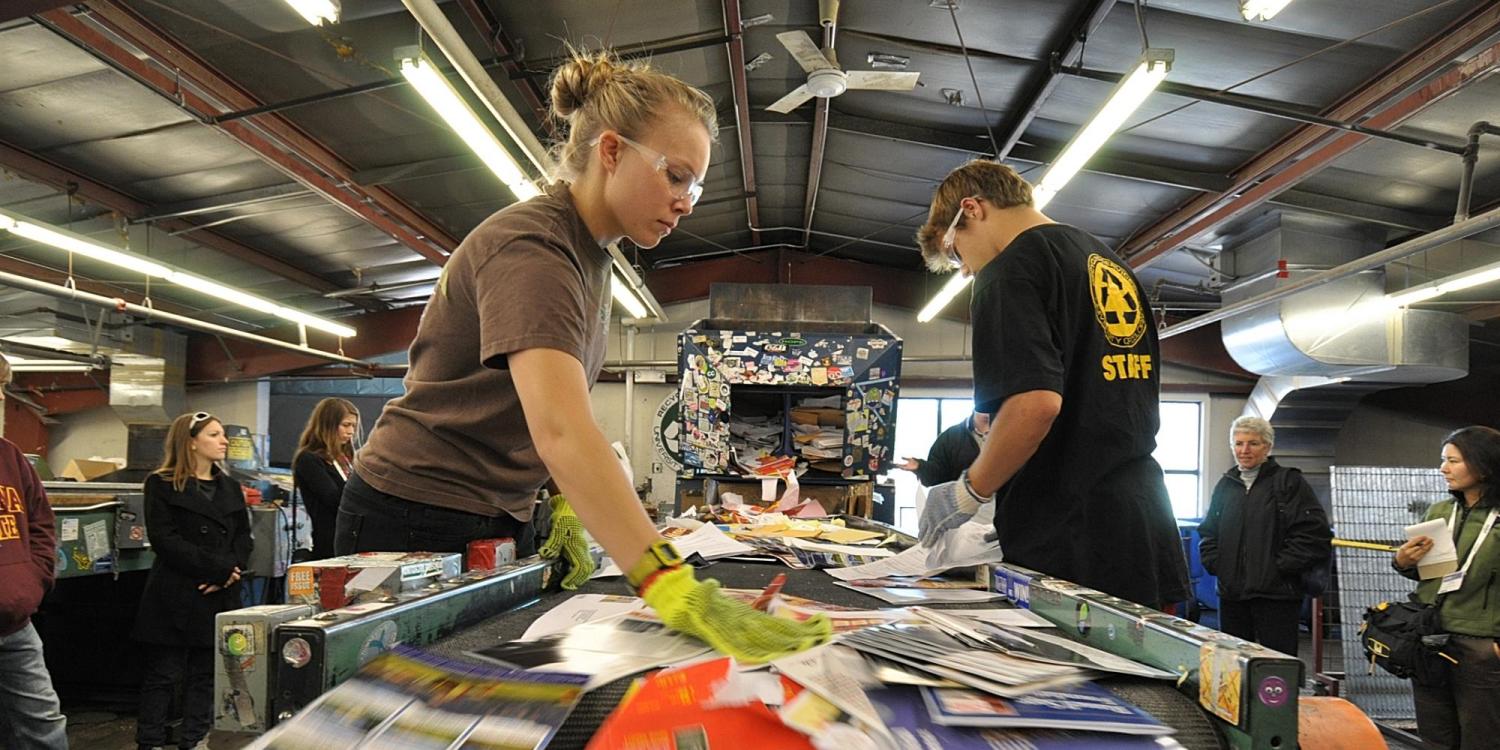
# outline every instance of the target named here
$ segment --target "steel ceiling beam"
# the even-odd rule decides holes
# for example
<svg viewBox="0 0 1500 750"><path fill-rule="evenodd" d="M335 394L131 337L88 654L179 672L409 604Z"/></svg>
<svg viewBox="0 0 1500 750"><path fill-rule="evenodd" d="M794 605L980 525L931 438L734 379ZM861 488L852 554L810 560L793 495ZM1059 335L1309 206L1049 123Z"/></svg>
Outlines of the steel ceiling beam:
<svg viewBox="0 0 1500 750"><path fill-rule="evenodd" d="M1163 80L1157 87L1157 92L1180 97L1335 130L1353 132L1388 141L1458 155L1463 153L1464 147L1459 143L1437 141L1423 137L1370 127L1361 123L1336 120L1273 100ZM1126 78L1125 74L1088 69L1072 69L1068 74L1105 83L1117 84Z"/></svg>
<svg viewBox="0 0 1500 750"><path fill-rule="evenodd" d="M751 135L747 77L743 40L743 32L739 0L723 0L726 33L729 37L727 44L731 90L734 108L739 157L742 169L742 186L753 246L761 243L760 232L756 227L760 226L754 159Z"/></svg>
<svg viewBox="0 0 1500 750"><path fill-rule="evenodd" d="M115 0L93 0L87 4L92 24L64 10L55 10L36 16L48 27L206 123L211 116L258 107L263 103L136 13ZM360 186L352 181L352 167L279 114L271 113L214 126L293 179L335 203L436 264L442 264L458 243L453 237L385 189ZM150 58L143 61L136 51Z"/></svg>
<svg viewBox="0 0 1500 750"><path fill-rule="evenodd" d="M1340 218L1357 220L1412 232L1429 232L1447 225L1447 217L1429 215L1300 190L1292 189L1279 194L1268 204ZM834 113L830 117L830 131L893 141L911 145L948 150L976 157L985 154L984 140L973 136ZM1205 193L1222 193L1232 187L1233 179L1220 174L1181 169L1149 162L1136 162L1103 152L1091 159L1084 172ZM1010 151L1009 161L1026 164L1043 164L1052 162L1060 148L1019 144ZM757 116L756 124L807 124L807 120L791 116L772 115L768 117Z"/></svg>
<svg viewBox="0 0 1500 750"><path fill-rule="evenodd" d="M64 192L74 191L77 196L120 214L132 221L149 219L152 209L149 205L112 187L86 177L22 149L0 141L0 164L30 180ZM322 293L339 290L342 286L223 235L200 228L180 218L162 217L155 225L165 231L187 235L195 242Z"/></svg>
<svg viewBox="0 0 1500 750"><path fill-rule="evenodd" d="M1008 156L1017 144L1027 128L1040 112L1044 104L1063 78L1063 69L1077 63L1087 40L1102 23L1116 3L1115 0L1090 0L1060 44L1054 46L1047 60L1048 70L1023 99L1027 104L1004 127L1001 143L996 146L997 158L1002 160Z"/></svg>
<svg viewBox="0 0 1500 750"><path fill-rule="evenodd" d="M523 75L524 69L515 51L516 47L503 29L498 19L481 0L459 0L458 4L470 23L496 55L507 75L513 80L518 80L517 89L539 124L554 139L558 134L549 116L548 93L533 77Z"/></svg>
<svg viewBox="0 0 1500 750"><path fill-rule="evenodd" d="M1235 171L1231 189L1195 198L1136 234L1122 245L1119 252L1137 269L1147 265L1221 223L1248 210L1313 173L1367 140L1367 136L1351 133L1337 133L1316 125L1303 125ZM1445 28L1330 108L1323 116L1342 121L1360 120L1365 127L1391 128L1494 69L1500 49L1491 46L1421 89L1391 104L1392 99L1451 63L1461 53L1500 31L1500 3L1491 2L1480 6Z"/></svg>

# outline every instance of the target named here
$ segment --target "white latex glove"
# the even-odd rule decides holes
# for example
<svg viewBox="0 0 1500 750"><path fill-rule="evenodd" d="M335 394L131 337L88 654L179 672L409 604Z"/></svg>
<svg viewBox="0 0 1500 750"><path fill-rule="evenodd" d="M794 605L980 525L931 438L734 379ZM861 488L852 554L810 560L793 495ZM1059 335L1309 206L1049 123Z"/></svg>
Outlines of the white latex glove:
<svg viewBox="0 0 1500 750"><path fill-rule="evenodd" d="M958 527L973 517L981 505L993 499L976 496L968 487L965 475L958 480L938 485L928 490L926 501L919 522L919 539L921 543L930 547L946 532Z"/></svg>

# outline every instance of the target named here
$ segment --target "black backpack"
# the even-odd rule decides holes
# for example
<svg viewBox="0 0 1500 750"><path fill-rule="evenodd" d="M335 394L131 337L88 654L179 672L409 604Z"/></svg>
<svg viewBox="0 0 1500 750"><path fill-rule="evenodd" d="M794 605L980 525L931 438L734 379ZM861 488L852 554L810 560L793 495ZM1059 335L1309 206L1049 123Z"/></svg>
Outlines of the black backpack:
<svg viewBox="0 0 1500 750"><path fill-rule="evenodd" d="M1293 504L1297 488L1297 481L1301 476L1300 470L1289 467L1281 467L1276 479L1277 514L1279 527L1278 541L1284 540L1286 533L1292 522ZM1331 551L1329 557L1302 571L1300 575L1300 585L1306 596L1319 597L1327 590L1330 580Z"/></svg>
<svg viewBox="0 0 1500 750"><path fill-rule="evenodd" d="M1438 687L1446 682L1449 665L1458 663L1441 650L1450 637L1441 631L1438 606L1412 601L1394 602L1384 601L1367 609L1360 630L1360 639L1365 655L1373 666L1379 666L1394 676L1412 679L1419 684Z"/></svg>

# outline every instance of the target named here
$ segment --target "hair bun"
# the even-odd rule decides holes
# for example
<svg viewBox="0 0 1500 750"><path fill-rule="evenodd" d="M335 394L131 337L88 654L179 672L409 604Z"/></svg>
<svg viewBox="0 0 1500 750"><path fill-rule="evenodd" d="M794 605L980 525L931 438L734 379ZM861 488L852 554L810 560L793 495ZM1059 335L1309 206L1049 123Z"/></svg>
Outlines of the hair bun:
<svg viewBox="0 0 1500 750"><path fill-rule="evenodd" d="M608 53L602 51L593 55L576 54L567 62L555 70L551 86L551 101L554 114L566 119L585 105L593 95L609 83L619 69Z"/></svg>

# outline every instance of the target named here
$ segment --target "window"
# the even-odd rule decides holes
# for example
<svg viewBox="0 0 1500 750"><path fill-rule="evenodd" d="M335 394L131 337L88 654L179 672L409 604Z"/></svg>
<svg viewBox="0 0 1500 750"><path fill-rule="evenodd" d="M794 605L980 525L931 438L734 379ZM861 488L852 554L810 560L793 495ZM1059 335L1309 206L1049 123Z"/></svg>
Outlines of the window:
<svg viewBox="0 0 1500 750"><path fill-rule="evenodd" d="M1159 408L1161 421L1154 456L1164 470L1166 484L1175 516L1179 518L1195 518L1200 516L1200 496L1202 484L1204 402L1196 400L1162 401ZM895 443L895 461L906 457L925 458L932 444L943 430L966 419L972 411L973 403L970 398L900 397ZM896 484L895 526L914 534L917 528L916 495L920 483L914 473L893 469L888 475Z"/></svg>
<svg viewBox="0 0 1500 750"><path fill-rule="evenodd" d="M1179 518L1197 518L1200 514L1200 489L1202 485L1202 424L1203 404L1198 401L1163 401L1160 405L1160 427L1157 436L1157 447L1153 455L1164 470L1166 484L1175 516Z"/></svg>
<svg viewBox="0 0 1500 750"><path fill-rule="evenodd" d="M926 457L931 446L941 432L951 426L966 420L973 410L972 398L900 397L894 449L896 461L909 457L921 459ZM916 494L921 483L912 472L894 469L887 476L894 480L896 486L895 527L914 534L917 530Z"/></svg>

